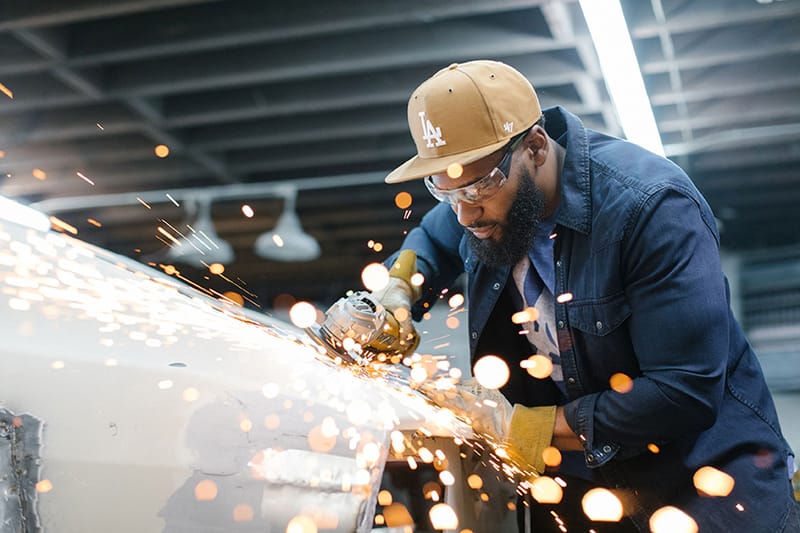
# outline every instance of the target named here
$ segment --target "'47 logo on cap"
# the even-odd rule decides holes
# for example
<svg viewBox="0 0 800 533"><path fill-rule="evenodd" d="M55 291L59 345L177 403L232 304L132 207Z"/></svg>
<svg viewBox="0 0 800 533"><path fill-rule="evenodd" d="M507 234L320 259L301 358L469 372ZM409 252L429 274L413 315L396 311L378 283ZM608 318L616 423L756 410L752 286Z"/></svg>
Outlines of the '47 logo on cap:
<svg viewBox="0 0 800 533"><path fill-rule="evenodd" d="M427 147L431 148L434 147L434 141L436 146L446 145L446 141L442 137L440 127L434 127L431 122L425 118L425 112L420 110L419 115L421 122L423 133L423 139L427 141Z"/></svg>

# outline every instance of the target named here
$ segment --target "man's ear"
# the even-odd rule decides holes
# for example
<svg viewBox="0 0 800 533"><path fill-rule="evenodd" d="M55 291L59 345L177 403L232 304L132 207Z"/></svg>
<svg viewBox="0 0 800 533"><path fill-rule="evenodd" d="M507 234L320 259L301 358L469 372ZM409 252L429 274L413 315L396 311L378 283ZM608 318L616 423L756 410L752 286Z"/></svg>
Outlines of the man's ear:
<svg viewBox="0 0 800 533"><path fill-rule="evenodd" d="M534 163L537 167L543 165L548 155L549 147L548 136L544 129L538 125L534 125L527 134L524 140L525 147L531 151Z"/></svg>

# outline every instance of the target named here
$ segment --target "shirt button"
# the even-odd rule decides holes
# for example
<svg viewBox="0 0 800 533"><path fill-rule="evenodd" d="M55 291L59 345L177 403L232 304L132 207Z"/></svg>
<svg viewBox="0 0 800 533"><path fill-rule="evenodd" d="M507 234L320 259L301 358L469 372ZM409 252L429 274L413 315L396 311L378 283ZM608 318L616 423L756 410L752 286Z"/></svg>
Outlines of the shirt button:
<svg viewBox="0 0 800 533"><path fill-rule="evenodd" d="M499 290L501 286L501 284L499 283L494 283L493 288L495 290Z"/></svg>
<svg viewBox="0 0 800 533"><path fill-rule="evenodd" d="M565 322L563 320L559 320L557 324L559 329L564 329L565 325Z"/></svg>
<svg viewBox="0 0 800 533"><path fill-rule="evenodd" d="M602 330L603 328L603 323L601 321L597 321L596 324L597 331L598 330Z"/></svg>
<svg viewBox="0 0 800 533"><path fill-rule="evenodd" d="M576 381L574 377L569 377L567 380L569 384L574 384Z"/></svg>
<svg viewBox="0 0 800 533"><path fill-rule="evenodd" d="M471 337L473 340L477 339L478 335L476 331L474 331L471 333Z"/></svg>
<svg viewBox="0 0 800 533"><path fill-rule="evenodd" d="M612 448L608 445L604 445L606 446L603 446L603 451L607 453L611 452Z"/></svg>

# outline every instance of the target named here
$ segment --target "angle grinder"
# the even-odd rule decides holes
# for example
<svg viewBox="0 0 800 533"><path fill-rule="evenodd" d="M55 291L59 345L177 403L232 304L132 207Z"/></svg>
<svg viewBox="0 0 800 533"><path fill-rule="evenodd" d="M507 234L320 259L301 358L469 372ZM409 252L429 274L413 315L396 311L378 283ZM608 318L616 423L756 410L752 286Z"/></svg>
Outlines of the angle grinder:
<svg viewBox="0 0 800 533"><path fill-rule="evenodd" d="M385 308L373 294L365 291L356 291L342 297L327 310L324 321L306 328L306 332L322 346L332 358L340 358L344 362L350 364L367 365L373 362L398 364L406 354L412 353L419 343L419 337L413 327L404 327L400 324L406 320L398 320L398 315L405 313L407 317L410 310L401 308L391 311ZM404 281L411 287L411 277L416 271L416 253L411 250L403 250L389 271L389 276Z"/></svg>

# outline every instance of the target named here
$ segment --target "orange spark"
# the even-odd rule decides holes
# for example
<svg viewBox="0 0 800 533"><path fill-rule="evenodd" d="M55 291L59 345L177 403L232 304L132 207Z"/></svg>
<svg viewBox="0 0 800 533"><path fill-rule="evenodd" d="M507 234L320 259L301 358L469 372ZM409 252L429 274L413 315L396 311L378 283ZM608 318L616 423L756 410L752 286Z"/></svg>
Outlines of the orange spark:
<svg viewBox="0 0 800 533"><path fill-rule="evenodd" d="M2 92L7 95L10 99L13 99L13 92L4 85L5 84L0 83L0 92Z"/></svg>
<svg viewBox="0 0 800 533"><path fill-rule="evenodd" d="M449 178L455 179L460 178L463 173L463 166L458 163L453 163L449 165L446 171Z"/></svg>
<svg viewBox="0 0 800 533"><path fill-rule="evenodd" d="M630 377L623 373L616 373L611 376L609 381L611 388L615 391L619 393L626 393L633 389L634 383Z"/></svg>
<svg viewBox="0 0 800 533"><path fill-rule="evenodd" d="M249 522L253 520L254 516L254 510L250 505L242 503L235 506L233 512L233 522Z"/></svg>
<svg viewBox="0 0 800 533"><path fill-rule="evenodd" d="M211 480L203 480L198 483L195 487L195 496L196 500L201 501L208 501L213 500L217 497L218 490L217 486L215 482Z"/></svg>
<svg viewBox="0 0 800 533"><path fill-rule="evenodd" d="M512 322L516 324L522 324L528 322L533 322L537 320L539 316L539 312L536 308L532 307L527 307L527 308L512 315Z"/></svg>
<svg viewBox="0 0 800 533"><path fill-rule="evenodd" d="M35 488L37 492L41 493L45 493L51 491L53 487L51 480L44 479L36 483Z"/></svg>
<svg viewBox="0 0 800 533"><path fill-rule="evenodd" d="M537 502L545 504L555 504L560 502L563 497L563 488L554 480L547 476L541 476L534 479L530 487L531 494Z"/></svg>
<svg viewBox="0 0 800 533"><path fill-rule="evenodd" d="M567 292L567 293L560 294L556 299L558 303L566 303L572 301L573 297L572 293Z"/></svg>
<svg viewBox="0 0 800 533"><path fill-rule="evenodd" d="M471 474L467 479L467 483L469 487L475 490L482 488L483 484L483 480L479 475L475 474Z"/></svg>
<svg viewBox="0 0 800 533"><path fill-rule="evenodd" d="M553 368L552 362L550 358L546 356L537 354L530 357L520 363L520 366L525 369L533 378L544 379L551 375Z"/></svg>
<svg viewBox="0 0 800 533"><path fill-rule="evenodd" d="M483 386L490 389L498 389L505 385L508 381L510 376L510 371L506 362L497 356L488 355L480 358L473 367L473 374L478 382Z"/></svg>
<svg viewBox="0 0 800 533"><path fill-rule="evenodd" d="M172 242L176 245L181 245L181 243L166 230L162 227L158 225L157 229L161 234L165 236Z"/></svg>
<svg viewBox="0 0 800 533"><path fill-rule="evenodd" d="M50 221L53 228L57 230L62 231L68 232L74 235L77 235L78 231L75 227L60 219L54 216L50 216Z"/></svg>
<svg viewBox="0 0 800 533"><path fill-rule="evenodd" d="M390 491L383 489L378 494L378 504L382 506L387 506L392 504L393 500L392 495Z"/></svg>
<svg viewBox="0 0 800 533"><path fill-rule="evenodd" d="M411 194L407 192L399 192L395 197L395 205L400 209L406 209L411 206L413 200Z"/></svg>

